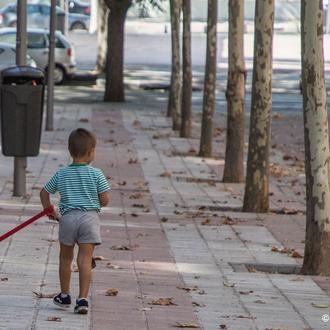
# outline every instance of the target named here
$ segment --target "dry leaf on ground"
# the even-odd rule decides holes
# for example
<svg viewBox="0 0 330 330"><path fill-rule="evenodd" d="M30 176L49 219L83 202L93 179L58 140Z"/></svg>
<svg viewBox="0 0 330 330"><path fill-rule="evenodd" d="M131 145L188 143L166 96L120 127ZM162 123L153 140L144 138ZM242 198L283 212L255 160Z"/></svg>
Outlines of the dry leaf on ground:
<svg viewBox="0 0 330 330"><path fill-rule="evenodd" d="M0 281L8 281L8 277L4 277L0 279Z"/></svg>
<svg viewBox="0 0 330 330"><path fill-rule="evenodd" d="M316 308L329 308L329 304L321 304L312 302L311 305Z"/></svg>
<svg viewBox="0 0 330 330"><path fill-rule="evenodd" d="M163 217L159 220L161 220L161 222L167 222L168 220L168 218L167 217Z"/></svg>
<svg viewBox="0 0 330 330"><path fill-rule="evenodd" d="M181 328L194 328L197 329L195 328L199 329L200 328L197 324L193 323L182 323L178 322L172 327Z"/></svg>
<svg viewBox="0 0 330 330"><path fill-rule="evenodd" d="M231 283L223 281L223 285L226 287L233 287L236 285L233 283Z"/></svg>
<svg viewBox="0 0 330 330"><path fill-rule="evenodd" d="M173 305L177 306L177 304L173 302L173 298L158 298L160 299L155 299L151 301L150 305L155 305L168 306Z"/></svg>
<svg viewBox="0 0 330 330"><path fill-rule="evenodd" d="M123 268L117 265L115 265L109 262L109 263L106 264L106 267L112 269L121 269Z"/></svg>
<svg viewBox="0 0 330 330"><path fill-rule="evenodd" d="M144 197L145 196L141 193L135 193L131 195L130 194L129 199L140 199Z"/></svg>
<svg viewBox="0 0 330 330"><path fill-rule="evenodd" d="M206 305L202 303L199 303L195 301L193 301L192 304L193 305L197 307L205 307Z"/></svg>
<svg viewBox="0 0 330 330"><path fill-rule="evenodd" d="M187 292L196 291L200 290L199 289L199 288L198 286L188 287L183 287L177 286L177 289L183 290Z"/></svg>
<svg viewBox="0 0 330 330"><path fill-rule="evenodd" d="M138 163L138 159L136 158L129 158L128 163L129 164L137 164Z"/></svg>
<svg viewBox="0 0 330 330"><path fill-rule="evenodd" d="M38 298L53 298L57 293L58 292L54 293L45 293L32 291L34 295Z"/></svg>
<svg viewBox="0 0 330 330"><path fill-rule="evenodd" d="M119 292L119 290L115 288L111 288L107 290L105 294L107 296L117 296Z"/></svg>
<svg viewBox="0 0 330 330"><path fill-rule="evenodd" d="M208 225L212 222L211 221L210 219L204 219L206 220L202 221L201 225Z"/></svg>
<svg viewBox="0 0 330 330"><path fill-rule="evenodd" d="M111 247L111 250L120 250L127 251L131 251L131 248L125 245L115 245Z"/></svg>
<svg viewBox="0 0 330 330"><path fill-rule="evenodd" d="M49 316L47 319L47 321L51 321L60 322L62 321L61 317L55 316Z"/></svg>
<svg viewBox="0 0 330 330"><path fill-rule="evenodd" d="M253 291L251 290L247 291L240 291L238 292L242 295L247 295L251 293L253 293Z"/></svg>
<svg viewBox="0 0 330 330"><path fill-rule="evenodd" d="M220 324L219 327L221 329L228 329L227 325L224 324Z"/></svg>
<svg viewBox="0 0 330 330"><path fill-rule="evenodd" d="M98 261L102 261L109 260L108 258L101 256L94 256L94 260Z"/></svg>
<svg viewBox="0 0 330 330"><path fill-rule="evenodd" d="M158 176L163 177L171 177L172 175L170 172L166 171L162 173Z"/></svg>
<svg viewBox="0 0 330 330"><path fill-rule="evenodd" d="M88 122L91 121L87 118L81 118L80 117L79 122Z"/></svg>

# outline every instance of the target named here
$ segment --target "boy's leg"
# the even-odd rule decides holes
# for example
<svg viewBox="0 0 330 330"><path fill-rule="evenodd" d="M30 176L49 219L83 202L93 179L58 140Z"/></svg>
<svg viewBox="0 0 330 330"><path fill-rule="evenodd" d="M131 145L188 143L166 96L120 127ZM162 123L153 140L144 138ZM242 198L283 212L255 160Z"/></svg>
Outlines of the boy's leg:
<svg viewBox="0 0 330 330"><path fill-rule="evenodd" d="M59 275L60 279L61 291L64 294L69 294L70 292L71 269L71 265L73 258L74 246L68 246L61 243L60 244L60 256Z"/></svg>
<svg viewBox="0 0 330 330"><path fill-rule="evenodd" d="M77 262L79 270L79 298L87 298L88 296L89 289L91 278L91 265L93 253L95 245L90 243L80 243L79 246L79 250L77 260Z"/></svg>

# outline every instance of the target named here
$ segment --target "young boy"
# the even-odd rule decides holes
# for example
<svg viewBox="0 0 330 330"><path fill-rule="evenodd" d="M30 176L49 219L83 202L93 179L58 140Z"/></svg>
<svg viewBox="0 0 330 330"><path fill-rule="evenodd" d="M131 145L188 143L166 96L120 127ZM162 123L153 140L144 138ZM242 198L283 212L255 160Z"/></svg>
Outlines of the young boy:
<svg viewBox="0 0 330 330"><path fill-rule="evenodd" d="M59 274L61 288L61 292L53 298L53 303L64 309L69 307L71 303L70 290L71 268L75 243L77 243L79 247L77 262L79 270L79 296L76 302L75 313L84 314L88 314L88 302L87 298L91 279L91 268L93 252L95 245L101 244L100 229L100 221L98 215L101 208L109 203L109 199L108 192L110 188L108 183L101 170L95 168L89 165L93 160L95 156L96 137L90 132L82 128L79 128L71 132L68 142L68 148L73 161L69 166L59 169L53 176L40 192L40 198L44 209L51 206L50 195L59 192L60 196L59 211L61 216L59 220L59 239L60 243ZM49 217L54 220L59 218L57 212L56 211Z"/></svg>

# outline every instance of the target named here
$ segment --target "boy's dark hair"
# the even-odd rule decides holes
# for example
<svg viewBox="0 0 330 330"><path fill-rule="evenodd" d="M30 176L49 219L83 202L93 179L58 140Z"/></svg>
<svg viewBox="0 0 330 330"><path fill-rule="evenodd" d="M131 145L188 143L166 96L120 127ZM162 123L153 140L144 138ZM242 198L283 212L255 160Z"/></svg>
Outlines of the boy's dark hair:
<svg viewBox="0 0 330 330"><path fill-rule="evenodd" d="M94 134L83 128L79 128L73 131L72 131L69 137L68 142L68 148L71 156L74 157L82 157L88 154L96 145L96 139L94 135Z"/></svg>

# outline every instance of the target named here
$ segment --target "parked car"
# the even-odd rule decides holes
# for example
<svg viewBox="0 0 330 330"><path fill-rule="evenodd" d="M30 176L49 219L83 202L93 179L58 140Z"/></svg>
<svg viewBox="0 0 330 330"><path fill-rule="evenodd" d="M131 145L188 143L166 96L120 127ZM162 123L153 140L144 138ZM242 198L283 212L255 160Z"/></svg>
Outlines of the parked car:
<svg viewBox="0 0 330 330"><path fill-rule="evenodd" d="M51 7L47 4L36 2L31 2L27 4L27 19L28 27L35 28L49 28L50 15L50 11ZM17 23L17 4L10 4L0 9L0 27L15 27ZM75 13L69 13L68 18L69 30L79 29L83 29L88 30L89 28L90 17L88 15L84 15ZM62 20L66 12L63 9L57 6L56 8L58 27L61 18Z"/></svg>
<svg viewBox="0 0 330 330"><path fill-rule="evenodd" d="M56 84L61 84L65 79L69 78L74 74L76 65L75 58L75 52L73 46L65 36L60 32L56 30L55 37L55 64L54 79ZM38 67L47 71L48 59L49 35L49 31L44 29L31 29L29 28L27 32L28 38L27 45L28 53L35 61ZM0 28L0 42L6 42L15 45L16 43L16 28Z"/></svg>
<svg viewBox="0 0 330 330"><path fill-rule="evenodd" d="M91 7L89 3L80 1L78 0L69 0L68 3L68 5L69 13L73 13L86 15L90 15L91 11ZM61 0L57 0L57 6L60 6L61 4Z"/></svg>
<svg viewBox="0 0 330 330"><path fill-rule="evenodd" d="M5 65L15 65L16 63L16 49L14 45L7 43L2 43L1 41L0 46L0 65L1 67ZM26 59L27 65L34 67L38 67L37 66L36 62L32 59L30 55L27 54L27 58Z"/></svg>

